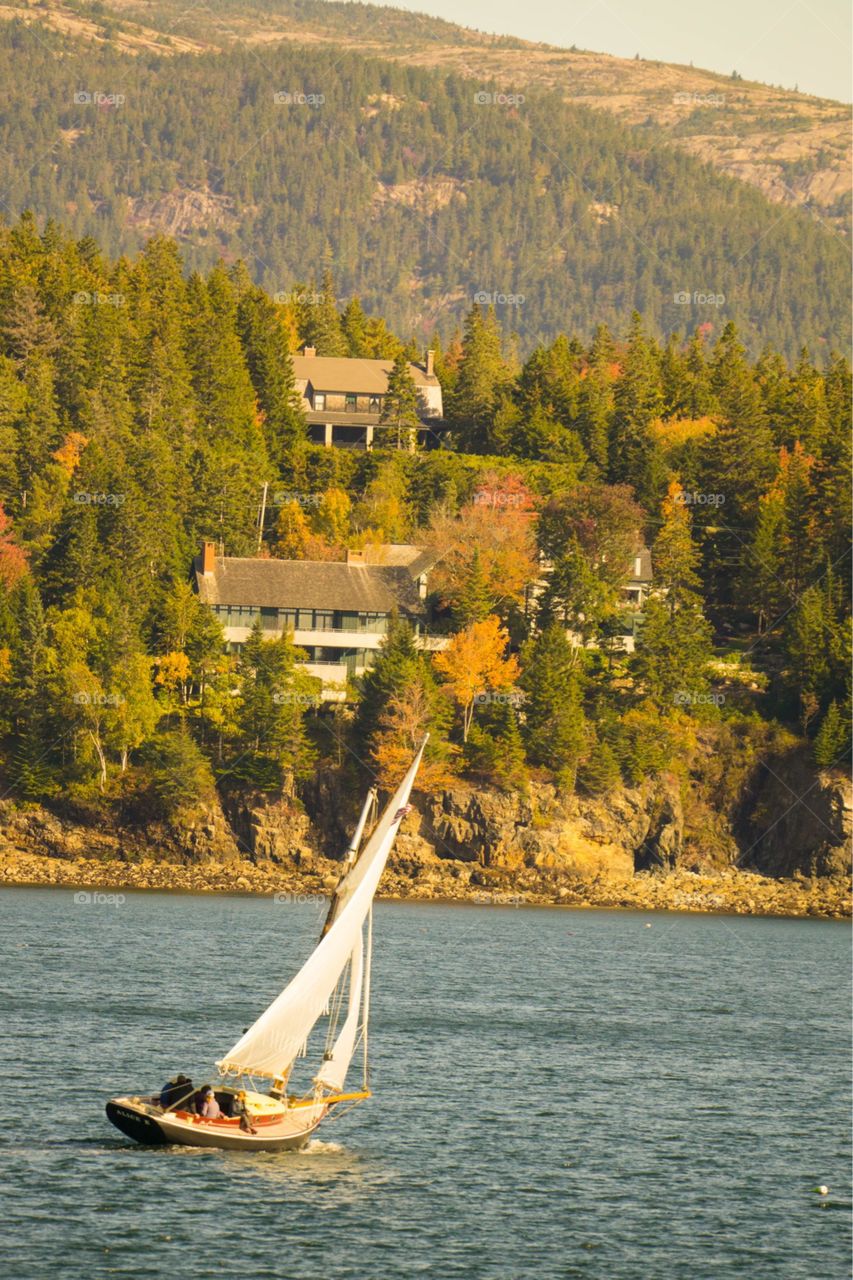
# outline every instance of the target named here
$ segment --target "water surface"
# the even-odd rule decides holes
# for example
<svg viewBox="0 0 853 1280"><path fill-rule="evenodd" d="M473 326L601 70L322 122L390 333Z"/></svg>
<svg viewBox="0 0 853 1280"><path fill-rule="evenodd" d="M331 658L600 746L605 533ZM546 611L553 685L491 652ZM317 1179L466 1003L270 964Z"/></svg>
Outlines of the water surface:
<svg viewBox="0 0 853 1280"><path fill-rule="evenodd" d="M178 1069L199 1082L298 966L318 936L324 903L128 892L123 902L77 901L71 889L0 891L0 1005L7 1067L0 1105L0 1154L4 1187L0 1274L18 1279L124 1277L370 1280L425 1276L439 1280L546 1280L550 1277L657 1280L781 1277L790 1280L847 1276L849 1256L849 929L844 923L527 908L379 904L376 911L372 1047L374 1100L321 1129L306 1153L254 1154L137 1148L107 1124L102 1101L113 1093L157 1087ZM811 1191L818 1182L833 1190L825 1205Z"/></svg>

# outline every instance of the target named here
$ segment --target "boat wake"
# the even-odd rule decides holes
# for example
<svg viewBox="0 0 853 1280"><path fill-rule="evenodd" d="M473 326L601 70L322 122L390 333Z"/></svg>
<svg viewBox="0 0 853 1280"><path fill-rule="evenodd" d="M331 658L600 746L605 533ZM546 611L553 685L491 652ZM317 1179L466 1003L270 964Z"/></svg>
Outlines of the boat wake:
<svg viewBox="0 0 853 1280"><path fill-rule="evenodd" d="M346 1148L341 1144L334 1142L325 1141L315 1138L309 1141L297 1154L304 1156L338 1155L346 1153Z"/></svg>

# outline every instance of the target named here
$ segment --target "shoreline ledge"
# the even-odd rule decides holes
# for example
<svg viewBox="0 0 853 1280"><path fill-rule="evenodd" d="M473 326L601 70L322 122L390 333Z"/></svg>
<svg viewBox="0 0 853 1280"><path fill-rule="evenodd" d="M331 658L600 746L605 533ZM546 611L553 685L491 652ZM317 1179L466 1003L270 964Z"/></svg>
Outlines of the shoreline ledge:
<svg viewBox="0 0 853 1280"><path fill-rule="evenodd" d="M392 901L453 902L504 907L537 906L580 907L845 920L851 919L851 886L845 877L774 879L749 871L730 868L711 874L677 870L665 874L642 872L627 878L598 875L584 879L564 873L541 874L530 868L515 877L489 875L491 869L449 860L422 866L415 875L389 864L377 898ZM69 859L4 850L0 856L0 887L52 887L114 894L123 890L251 894L297 901L327 896L337 882L341 866L330 860L317 858L309 869L239 861L178 864L149 859L138 862L79 858Z"/></svg>

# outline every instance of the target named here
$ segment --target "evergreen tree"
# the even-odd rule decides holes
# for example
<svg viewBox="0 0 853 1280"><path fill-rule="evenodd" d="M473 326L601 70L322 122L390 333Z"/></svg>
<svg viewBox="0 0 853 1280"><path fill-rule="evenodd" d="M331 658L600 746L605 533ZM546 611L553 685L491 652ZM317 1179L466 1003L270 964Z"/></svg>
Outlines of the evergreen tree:
<svg viewBox="0 0 853 1280"><path fill-rule="evenodd" d="M401 352L395 357L393 366L388 376L387 390L383 399L380 421L388 430L388 434L398 449L414 450L417 440L417 431L420 421L418 410L419 402L417 389L409 369L409 362L405 354Z"/></svg>
<svg viewBox="0 0 853 1280"><path fill-rule="evenodd" d="M581 681L575 655L563 629L558 623L552 623L525 646L522 655L522 673L519 683L525 694L523 734L529 763L552 770L564 788L570 791L574 789L578 764L585 754L588 732L583 710Z"/></svg>

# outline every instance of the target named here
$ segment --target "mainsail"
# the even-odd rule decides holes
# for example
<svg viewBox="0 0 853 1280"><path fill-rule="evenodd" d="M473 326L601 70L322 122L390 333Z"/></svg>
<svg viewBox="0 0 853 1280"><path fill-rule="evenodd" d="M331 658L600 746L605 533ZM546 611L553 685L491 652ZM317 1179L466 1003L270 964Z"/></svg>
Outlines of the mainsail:
<svg viewBox="0 0 853 1280"><path fill-rule="evenodd" d="M425 738L410 768L385 809L356 864L339 887L335 921L297 975L217 1065L221 1072L276 1077L284 1077L324 1011L346 967L350 965L350 993L347 1015L331 1055L319 1072L317 1081L339 1089L356 1044L363 979L363 928L400 823L407 810L408 801L426 743Z"/></svg>

